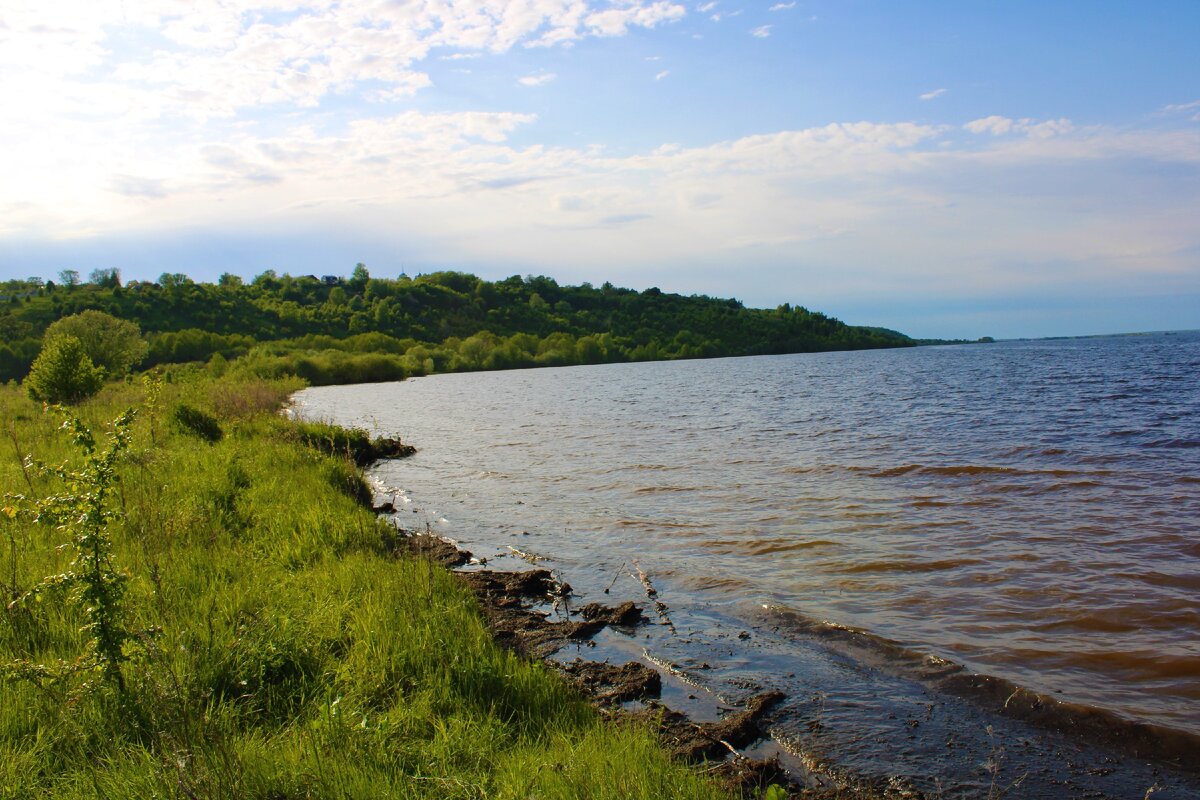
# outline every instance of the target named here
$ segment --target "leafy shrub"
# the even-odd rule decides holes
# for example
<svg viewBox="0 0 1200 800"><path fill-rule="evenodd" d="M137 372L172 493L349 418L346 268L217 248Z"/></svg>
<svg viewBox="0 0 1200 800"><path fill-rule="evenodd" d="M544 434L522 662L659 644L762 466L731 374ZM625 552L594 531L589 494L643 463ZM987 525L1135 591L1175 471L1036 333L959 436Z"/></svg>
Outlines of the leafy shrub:
<svg viewBox="0 0 1200 800"><path fill-rule="evenodd" d="M97 393L103 384L104 370L95 366L78 338L68 335L62 335L48 340L32 366L24 383L28 395L36 401L53 404L64 403L77 403Z"/></svg>
<svg viewBox="0 0 1200 800"><path fill-rule="evenodd" d="M197 436L212 444L218 441L223 437L223 432L217 419L210 414L187 404L180 403L174 407L171 417L177 428L185 433Z"/></svg>
<svg viewBox="0 0 1200 800"><path fill-rule="evenodd" d="M86 310L81 313L61 318L47 328L43 338L47 342L60 336L72 336L79 340L92 362L105 370L108 375L118 377L128 372L131 367L141 362L146 356L148 345L142 338L138 325L97 310Z"/></svg>

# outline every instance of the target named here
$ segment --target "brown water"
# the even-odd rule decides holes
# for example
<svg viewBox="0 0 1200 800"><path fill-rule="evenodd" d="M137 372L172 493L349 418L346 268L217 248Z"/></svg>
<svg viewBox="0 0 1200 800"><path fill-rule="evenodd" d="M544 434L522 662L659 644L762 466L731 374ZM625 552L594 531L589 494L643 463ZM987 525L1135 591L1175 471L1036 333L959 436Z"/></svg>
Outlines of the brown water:
<svg viewBox="0 0 1200 800"><path fill-rule="evenodd" d="M826 622L859 630L886 647L838 648L838 654L887 673L895 652L932 655L1104 713L1200 736L1200 333L434 376L396 384L310 389L297 396L301 412L400 436L421 450L414 459L382 466L376 476L410 504L410 522L425 523L493 559L520 551L543 556L575 585L637 595L631 564L652 577L673 614L694 627L660 646L676 660L701 659L726 647L725 634L746 627L765 643L760 654L743 659L735 645L721 661L764 678L810 657L797 650Z"/></svg>

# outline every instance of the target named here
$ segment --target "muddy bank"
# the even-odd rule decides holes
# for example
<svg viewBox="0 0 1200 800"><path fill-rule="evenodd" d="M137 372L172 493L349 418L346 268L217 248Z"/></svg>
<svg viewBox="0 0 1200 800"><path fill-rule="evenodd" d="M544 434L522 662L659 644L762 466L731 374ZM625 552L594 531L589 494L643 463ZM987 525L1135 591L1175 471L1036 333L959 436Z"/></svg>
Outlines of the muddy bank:
<svg viewBox="0 0 1200 800"><path fill-rule="evenodd" d="M574 608L569 604L573 589L549 570L501 571L480 568L454 572L457 578L472 591L498 644L528 658L539 659L561 673L580 693L592 700L606 717L615 720L634 720L657 731L666 750L676 759L708 767L718 782L747 796L757 796L769 786L778 786L794 797L815 795L776 760L747 757L743 749L765 738L772 710L786 697L780 692L765 692L750 698L743 708L714 721L699 721L658 702L664 677L659 668L635 661L618 664L578 659L564 663L550 658L567 644L585 642L609 625L630 631L649 622L641 607L630 600L610 606L593 602ZM442 538L425 533L399 530L384 534L384 545L393 552L425 558L450 569L477 562L471 553ZM847 795L842 787L839 797L867 799L884 796L863 791Z"/></svg>

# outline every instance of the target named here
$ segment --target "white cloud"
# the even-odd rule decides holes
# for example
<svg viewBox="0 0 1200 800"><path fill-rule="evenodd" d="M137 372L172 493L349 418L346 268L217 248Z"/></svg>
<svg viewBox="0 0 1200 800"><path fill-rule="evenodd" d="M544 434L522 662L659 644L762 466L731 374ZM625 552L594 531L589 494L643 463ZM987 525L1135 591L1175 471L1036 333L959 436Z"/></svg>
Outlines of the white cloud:
<svg viewBox="0 0 1200 800"><path fill-rule="evenodd" d="M530 75L518 79L518 83L524 86L531 87L542 86L552 81L557 77L555 73L540 73L536 74Z"/></svg>
<svg viewBox="0 0 1200 800"><path fill-rule="evenodd" d="M769 8L769 12L774 12L792 9L796 6L795 0L791 2L783 3L784 2L776 3Z"/></svg>
<svg viewBox="0 0 1200 800"><path fill-rule="evenodd" d="M223 230L360 231L377 238L383 235L435 264L519 264L532 271L673 265L690 275L736 262L792 273L798 263L821 263L827 269L794 276L812 302L835 288L849 292L986 291L992 285L1036 287L1061 275L1078 281L1194 271L1187 249L1200 246L1195 228L1200 202L1180 165L1200 166L1200 130L1128 132L998 116L977 127L984 133L1006 125L1011 135L977 138L962 129L921 124L855 122L749 136L701 146L671 145L619 158L600 149L513 145L514 131L536 132L536 116L504 113L411 113L357 121L333 131L300 126L274 134L217 122L183 138L114 139L111 124L50 132L10 153L12 167L0 187L0 230L26 237L113 233L154 235L191 226ZM1129 164L1152 161L1172 168L1145 170L1131 193Z"/></svg>
<svg viewBox="0 0 1200 800"><path fill-rule="evenodd" d="M619 36L636 27L651 28L683 17L685 7L665 0L625 0L617 4L571 0L530 0L520 3L474 0L449 3L394 3L371 0L246 0L237 4L215 0L152 0L132 4L118 0L47 0L6 11L0 33L0 104L50 116L67 109L96 107L99 113L121 114L130 106L140 118L188 117L200 120L236 117L242 110L263 107L314 108L333 95L354 95L376 102L394 102L430 86L430 78L417 67L437 48L453 51L438 57L451 60L505 52L516 46L568 45L587 36ZM104 109L96 98L112 99L121 105Z"/></svg>
<svg viewBox="0 0 1200 800"><path fill-rule="evenodd" d="M715 9L719 2L711 1L697 6L696 11L700 13L707 13Z"/></svg>
<svg viewBox="0 0 1200 800"><path fill-rule="evenodd" d="M613 36L622 35L632 26L652 28L663 22L671 22L682 18L686 12L683 6L671 3L664 0L659 0L648 5L635 4L628 6L614 7L588 14L584 19L583 23L588 32L598 36Z"/></svg>
<svg viewBox="0 0 1200 800"><path fill-rule="evenodd" d="M966 123L964 129L975 134L989 133L994 136L1000 136L1012 133L1021 133L1033 138L1045 139L1071 132L1075 128L1069 119L1062 118L1055 120L1038 121L1031 118L1024 118L1017 120L997 115L993 115Z"/></svg>
<svg viewBox="0 0 1200 800"><path fill-rule="evenodd" d="M1189 114L1189 119L1193 121L1200 122L1200 100L1179 104L1171 104L1164 107L1161 112L1170 114L1179 113L1185 113Z"/></svg>
<svg viewBox="0 0 1200 800"><path fill-rule="evenodd" d="M534 270L581 266L743 263L824 263L832 281L859 279L881 291L903 282L870 265L885 263L911 286L961 286L965 263L994 277L1015 264L1068 263L1139 275L1150 269L1194 273L1200 200L1188 180L1200 163L1200 130L1121 130L1075 126L1068 120L989 116L955 127L857 122L767 133L699 146L667 146L617 157L597 148L514 144L536 140L538 118L517 112L399 113L392 104L430 85L422 64L438 57L451 62L522 47L566 46L588 36L614 36L681 18L684 6L655 0L549 0L394 3L377 0L261 0L236 6L220 0L46 0L5 11L0 30L0 172L0 234L30 240L114 234L157 236L193 225L216 229L353 230L420 244L440 263L512 263ZM554 78L548 71L513 78L533 87ZM1165 114L1200 112L1198 101L1165 106ZM1138 172L1130 164L1167 165Z"/></svg>
<svg viewBox="0 0 1200 800"><path fill-rule="evenodd" d="M998 115L992 115L987 117L974 120L965 124L963 127L970 132L976 134L990 133L993 135L1002 135L1008 133L1013 130L1014 124L1014 120Z"/></svg>
<svg viewBox="0 0 1200 800"><path fill-rule="evenodd" d="M944 88L937 88L937 89L924 93L919 96L919 99L923 101L929 101L937 98L945 94L947 90Z"/></svg>
<svg viewBox="0 0 1200 800"><path fill-rule="evenodd" d="M655 75L655 80L660 81L665 78L670 74L670 70L663 70Z"/></svg>
<svg viewBox="0 0 1200 800"><path fill-rule="evenodd" d="M1162 110L1165 112L1182 112L1200 109L1200 100L1179 104L1172 104L1165 106Z"/></svg>
<svg viewBox="0 0 1200 800"><path fill-rule="evenodd" d="M758 38L766 38L770 36L772 25L762 25L751 30L751 35Z"/></svg>

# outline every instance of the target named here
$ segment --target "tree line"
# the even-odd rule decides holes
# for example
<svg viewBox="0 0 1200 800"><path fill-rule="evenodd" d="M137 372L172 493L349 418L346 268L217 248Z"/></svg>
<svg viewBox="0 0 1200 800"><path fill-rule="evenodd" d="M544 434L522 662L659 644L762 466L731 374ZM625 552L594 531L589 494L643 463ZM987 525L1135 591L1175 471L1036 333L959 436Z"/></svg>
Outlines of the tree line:
<svg viewBox="0 0 1200 800"><path fill-rule="evenodd" d="M294 276L267 270L248 282L227 272L215 283L196 282L183 273L164 273L155 281L122 282L117 269L95 270L86 281L76 271L64 270L56 281L33 278L0 283L0 380L23 379L40 351L47 332L59 321L92 310L137 325L146 342L131 367L209 361L214 370L237 369L266 377L295 373L313 383L362 382L435 372L910 346L919 342L892 330L847 325L822 313L785 303L773 309L746 308L739 300L665 293L656 288L639 291L602 284L561 285L547 276L516 276L492 282L464 272L446 271L387 279L372 277L364 264L357 264L349 276Z"/></svg>

